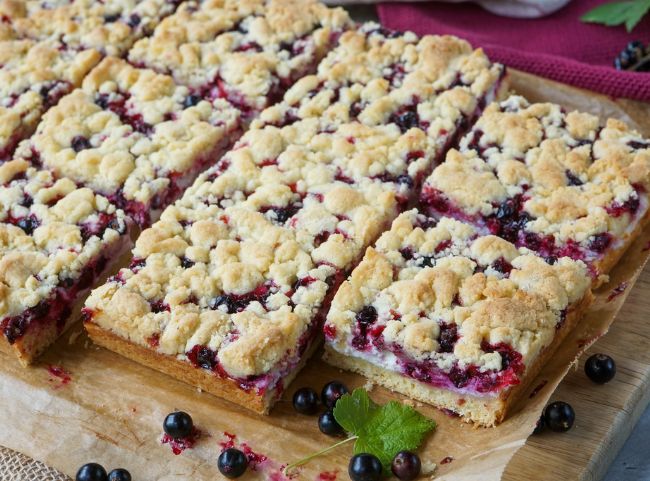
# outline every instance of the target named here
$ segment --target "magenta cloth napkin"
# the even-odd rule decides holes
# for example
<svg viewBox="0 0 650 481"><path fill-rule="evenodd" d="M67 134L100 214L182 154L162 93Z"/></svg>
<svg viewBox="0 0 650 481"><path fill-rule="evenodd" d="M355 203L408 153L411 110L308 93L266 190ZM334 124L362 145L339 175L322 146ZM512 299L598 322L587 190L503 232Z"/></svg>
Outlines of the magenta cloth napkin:
<svg viewBox="0 0 650 481"><path fill-rule="evenodd" d="M496 16L473 4L418 3L386 3L378 6L379 17L385 26L399 30L411 30L419 34L451 34L467 39L475 46L483 47L490 58L512 67L561 82L603 93L615 98L622 97L650 102L650 73L619 72L612 66L614 59L630 40L638 39L647 44L650 40L650 18L645 18L630 34L622 27L607 27L579 22L579 18L586 12L605 1L601 0L573 0L568 6L549 16L533 20L508 18Z"/></svg>

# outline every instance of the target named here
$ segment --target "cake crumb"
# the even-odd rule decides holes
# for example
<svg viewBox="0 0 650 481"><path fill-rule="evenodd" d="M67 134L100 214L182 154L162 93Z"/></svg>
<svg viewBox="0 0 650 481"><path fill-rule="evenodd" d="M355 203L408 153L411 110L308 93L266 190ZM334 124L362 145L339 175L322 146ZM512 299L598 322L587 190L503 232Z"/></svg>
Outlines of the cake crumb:
<svg viewBox="0 0 650 481"><path fill-rule="evenodd" d="M363 387L368 393L372 392L375 386L375 385L371 380L367 380Z"/></svg>
<svg viewBox="0 0 650 481"><path fill-rule="evenodd" d="M416 402L411 399L404 399L403 401L402 399L402 404L412 407L416 407Z"/></svg>
<svg viewBox="0 0 650 481"><path fill-rule="evenodd" d="M421 473L426 476L430 475L434 475L433 474L437 468L437 464L433 462L429 461L422 461L421 466Z"/></svg>

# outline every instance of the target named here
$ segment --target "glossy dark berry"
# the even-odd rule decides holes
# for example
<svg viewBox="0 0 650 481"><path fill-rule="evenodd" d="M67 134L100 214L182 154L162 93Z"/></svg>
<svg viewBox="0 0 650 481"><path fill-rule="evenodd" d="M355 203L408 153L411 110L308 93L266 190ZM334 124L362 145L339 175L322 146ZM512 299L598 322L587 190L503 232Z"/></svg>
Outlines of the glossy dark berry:
<svg viewBox="0 0 650 481"><path fill-rule="evenodd" d="M542 414L538 420L533 431L533 434L539 434L544 431L545 427L545 420L544 413L542 413Z"/></svg>
<svg viewBox="0 0 650 481"><path fill-rule="evenodd" d="M421 469L421 463L420 459L416 454L409 451L401 451L395 455L391 465L391 470L396 477L403 481L410 481L417 478L419 476Z"/></svg>
<svg viewBox="0 0 650 481"><path fill-rule="evenodd" d="M75 480L78 481L107 481L107 474L104 468L100 465L96 463L89 463L82 466L77 472Z"/></svg>
<svg viewBox="0 0 650 481"><path fill-rule="evenodd" d="M336 420L332 409L328 409L328 410L322 413L319 418L318 423L319 428L322 433L332 436L337 436L342 434L345 432L341 426Z"/></svg>
<svg viewBox="0 0 650 481"><path fill-rule="evenodd" d="M348 468L348 474L352 481L377 481L381 479L382 471L382 466L380 460L375 456L371 454L361 453L353 456L350 460Z"/></svg>
<svg viewBox="0 0 650 481"><path fill-rule="evenodd" d="M612 380L616 373L616 365L613 359L609 356L605 354L594 354L588 358L585 364L585 374L594 382L600 384L606 383Z"/></svg>
<svg viewBox="0 0 650 481"><path fill-rule="evenodd" d="M163 428L166 434L175 439L179 439L187 437L192 433L193 423L191 416L184 412L179 411L168 414L163 423Z"/></svg>
<svg viewBox="0 0 650 481"><path fill-rule="evenodd" d="M551 430L557 432L565 432L571 429L575 420L575 413L572 407L568 403L560 401L556 401L547 406L544 414L546 426Z"/></svg>
<svg viewBox="0 0 650 481"><path fill-rule="evenodd" d="M224 305L226 308L228 313L236 313L236 307L230 297L226 295L221 295L211 299L208 304L209 308L216 311L220 306Z"/></svg>
<svg viewBox="0 0 650 481"><path fill-rule="evenodd" d="M248 465L248 460L245 454L240 450L233 448L228 448L221 453L218 459L218 470L226 477L232 479L242 476L246 470Z"/></svg>
<svg viewBox="0 0 650 481"><path fill-rule="evenodd" d="M31 235L34 231L39 225L39 221L32 217L25 217L17 221L16 225L23 230L26 234Z"/></svg>
<svg viewBox="0 0 650 481"><path fill-rule="evenodd" d="M321 402L328 408L333 408L336 403L340 397L349 392L348 388L342 383L338 381L332 381L324 386L321 393Z"/></svg>
<svg viewBox="0 0 650 481"><path fill-rule="evenodd" d="M192 107L196 105L201 101L201 97L197 95L189 95L184 99L183 106L184 108L188 108Z"/></svg>
<svg viewBox="0 0 650 481"><path fill-rule="evenodd" d="M316 413L318 409L319 401L318 395L314 389L307 387L299 389L294 393L293 400L293 407L299 414L312 415Z"/></svg>
<svg viewBox="0 0 650 481"><path fill-rule="evenodd" d="M368 325L374 323L377 319L377 313L376 309L372 306L364 306L361 310L356 316L357 322Z"/></svg>
<svg viewBox="0 0 650 481"><path fill-rule="evenodd" d="M71 146L75 152L79 153L78 152L91 148L91 145L89 139L83 136L75 136L71 141Z"/></svg>
<svg viewBox="0 0 650 481"><path fill-rule="evenodd" d="M111 471L108 475L108 481L132 481L132 478L130 474L127 470L120 468Z"/></svg>

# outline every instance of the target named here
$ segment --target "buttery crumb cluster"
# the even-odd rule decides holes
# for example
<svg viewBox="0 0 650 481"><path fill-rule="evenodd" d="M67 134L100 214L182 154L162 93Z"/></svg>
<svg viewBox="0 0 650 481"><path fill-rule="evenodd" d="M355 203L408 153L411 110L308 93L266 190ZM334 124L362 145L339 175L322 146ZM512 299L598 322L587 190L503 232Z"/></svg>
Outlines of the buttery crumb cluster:
<svg viewBox="0 0 650 481"><path fill-rule="evenodd" d="M206 0L201 2L189 2L182 4L176 13L162 21L151 36L136 43L129 53L129 60L135 64L149 67L173 76L175 80L191 88L193 92L211 98L225 98L242 110L248 119L281 98L286 88L303 75L312 73L319 61L336 42L341 33L352 26L347 13L340 9L330 9L316 1L298 2L294 0Z"/></svg>
<svg viewBox="0 0 650 481"><path fill-rule="evenodd" d="M544 348L550 345L570 309L588 294L591 284L584 262L563 257L553 264L496 236L480 236L473 226L445 217L435 220L413 210L398 216L389 231L383 234L334 297L325 328L326 337L330 346L346 355L361 358L429 385L471 394L490 395L519 382L525 370Z"/></svg>
<svg viewBox="0 0 650 481"><path fill-rule="evenodd" d="M445 162L435 169L424 185L421 200L430 215L449 216L472 223L484 233L491 233L538 253L550 261L565 256L586 261L591 266L594 277L607 272L640 225L648 210L647 194L650 180L650 143L622 122L611 119L602 128L595 116L576 112L565 113L557 104L530 104L521 97L514 96L502 102L491 104L472 129L461 141L459 151L451 150Z"/></svg>
<svg viewBox="0 0 650 481"><path fill-rule="evenodd" d="M16 344L21 356L29 359L30 353L22 351L20 341L29 329L41 325L42 329L52 328L60 332L65 327L73 302L80 291L87 291L114 255L124 248L130 222L128 218L105 198L86 188L79 188L68 178L57 179L50 171L34 169L24 160L14 160L0 164L0 328L10 344Z"/></svg>

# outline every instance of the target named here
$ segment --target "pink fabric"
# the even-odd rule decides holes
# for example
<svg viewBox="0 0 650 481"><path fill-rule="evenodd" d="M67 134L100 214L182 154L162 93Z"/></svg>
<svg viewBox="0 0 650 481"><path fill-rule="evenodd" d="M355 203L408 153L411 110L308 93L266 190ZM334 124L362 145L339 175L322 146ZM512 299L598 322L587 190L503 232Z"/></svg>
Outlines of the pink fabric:
<svg viewBox="0 0 650 481"><path fill-rule="evenodd" d="M616 97L623 97L650 102L650 73L619 72L612 66L614 58L631 39L638 39L647 44L650 40L650 18L645 18L629 35L623 27L614 28L580 22L579 17L597 5L602 4L604 0L573 0L567 7L547 17L531 20L505 18L494 15L475 5L465 4L427 3L387 3L378 6L378 12L382 23L387 27L399 30L411 30L419 34L451 34L467 39L475 46L483 47L490 58L512 67L555 80Z"/></svg>

